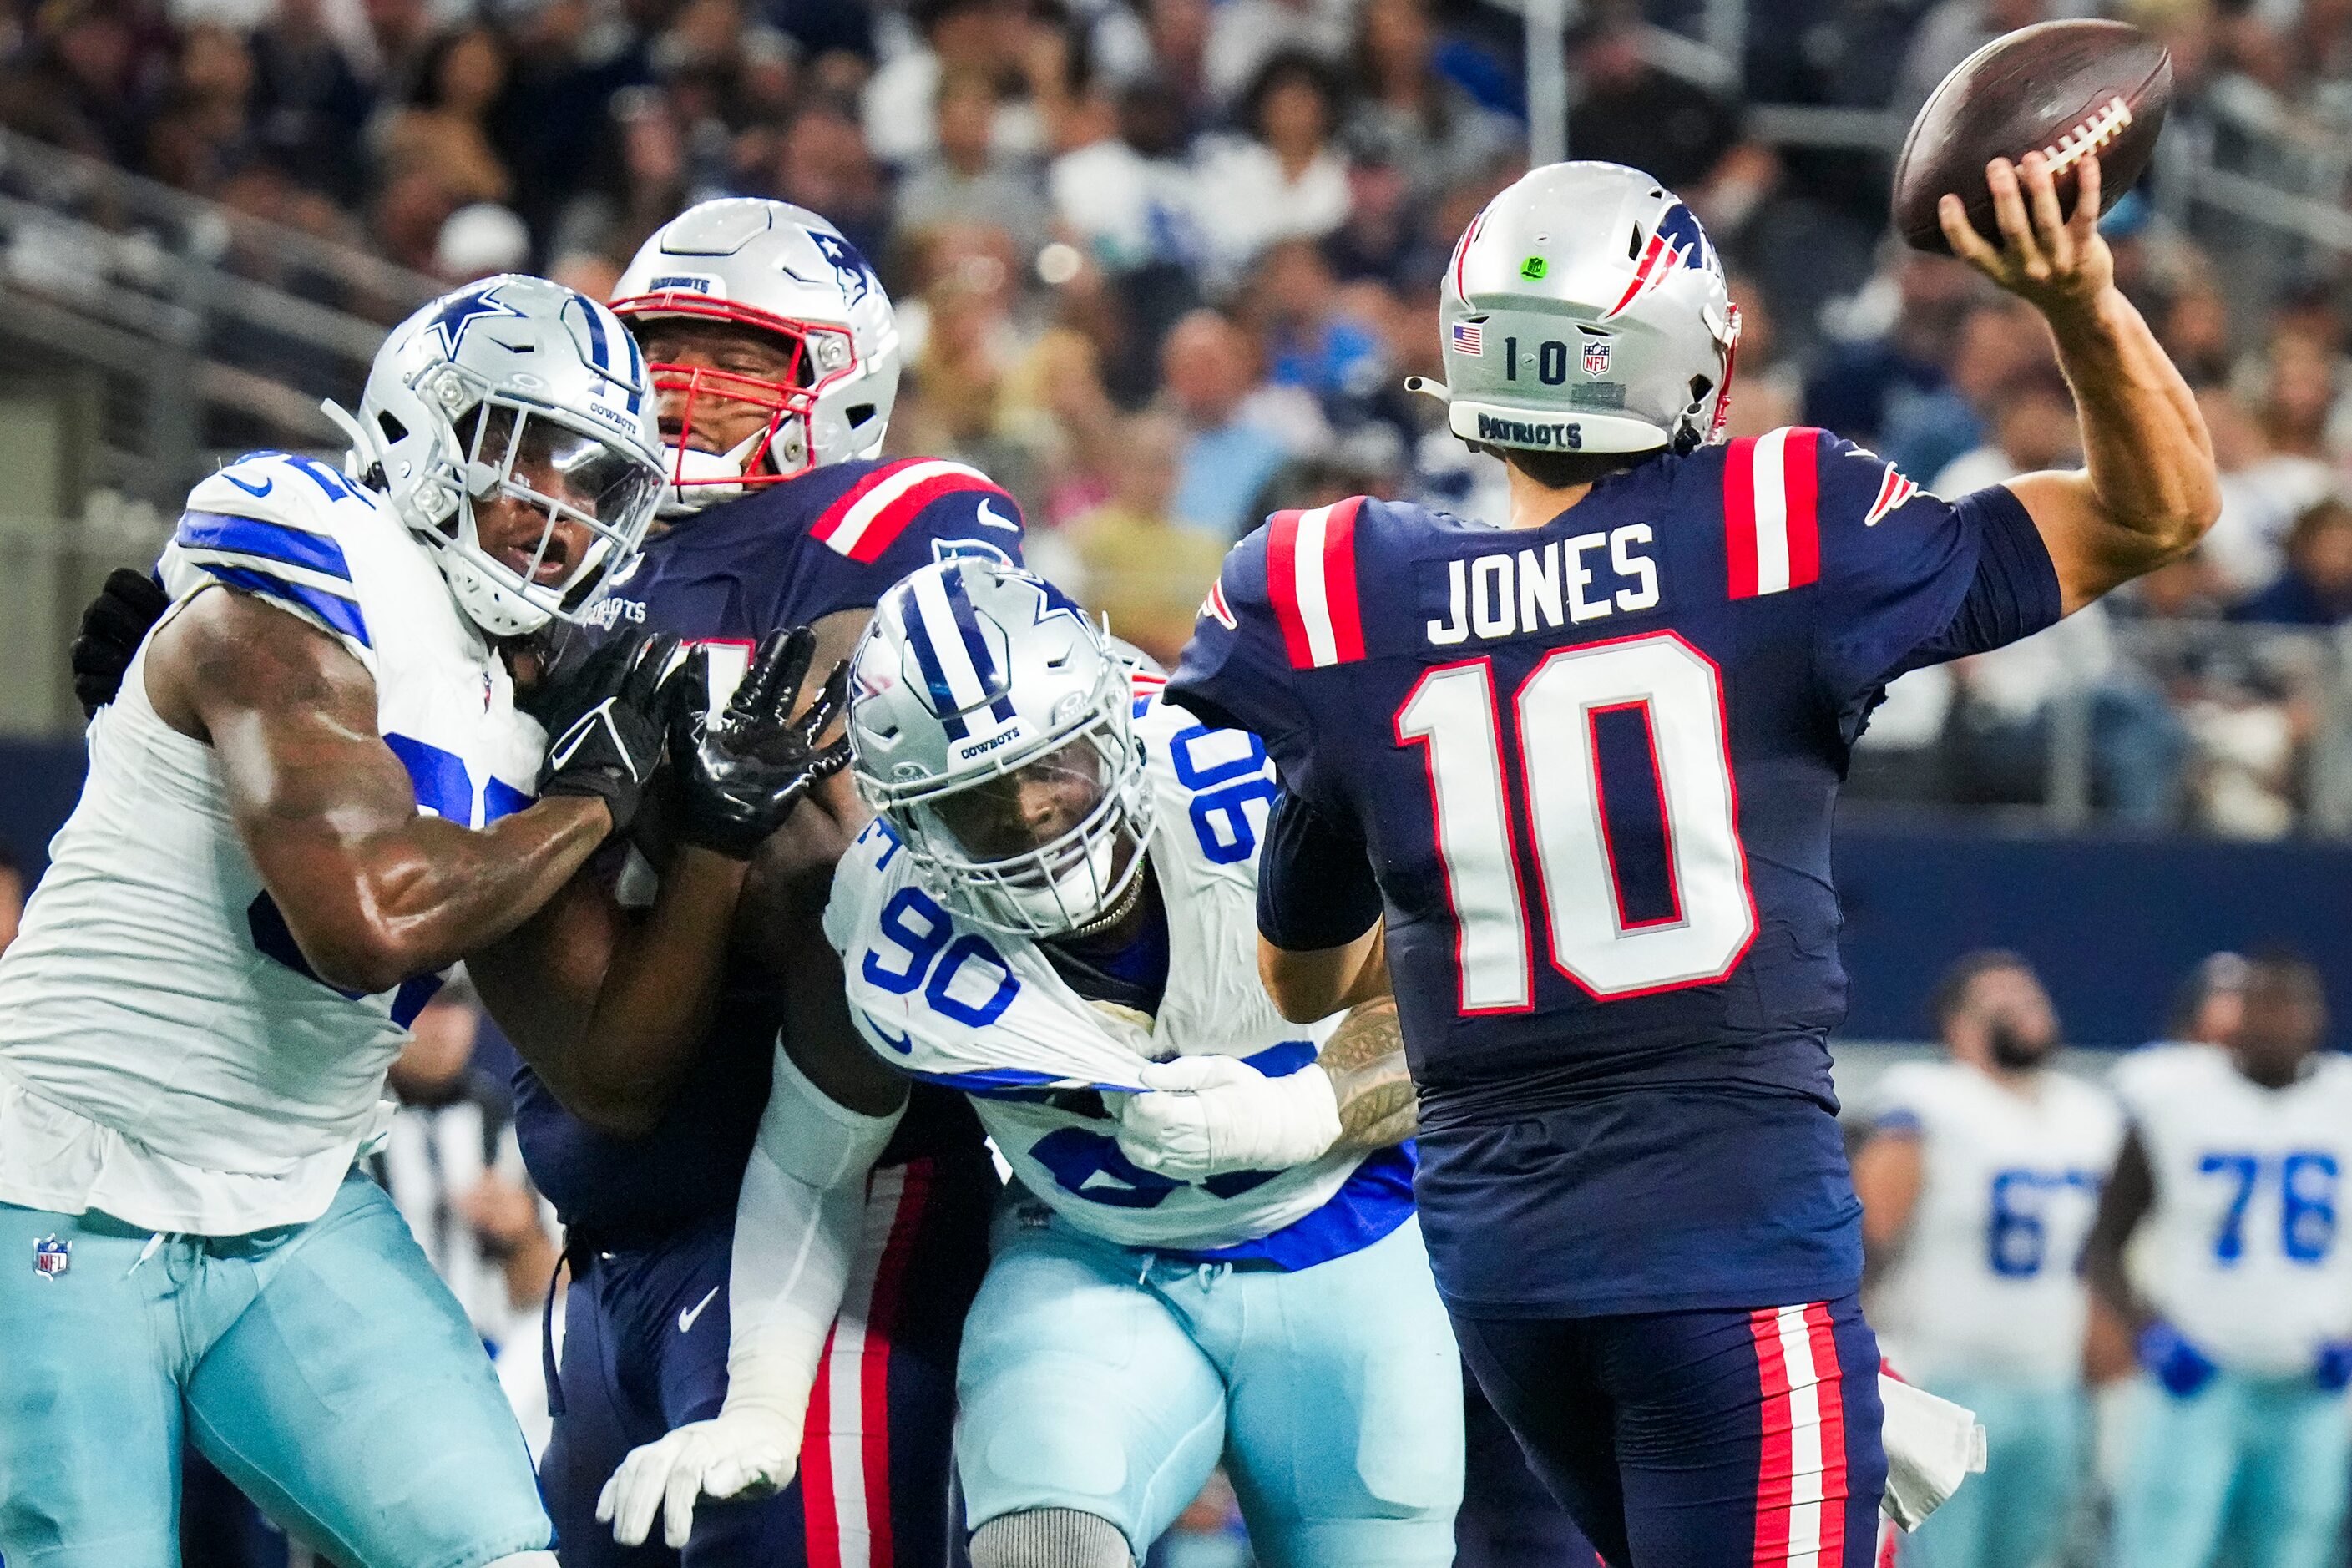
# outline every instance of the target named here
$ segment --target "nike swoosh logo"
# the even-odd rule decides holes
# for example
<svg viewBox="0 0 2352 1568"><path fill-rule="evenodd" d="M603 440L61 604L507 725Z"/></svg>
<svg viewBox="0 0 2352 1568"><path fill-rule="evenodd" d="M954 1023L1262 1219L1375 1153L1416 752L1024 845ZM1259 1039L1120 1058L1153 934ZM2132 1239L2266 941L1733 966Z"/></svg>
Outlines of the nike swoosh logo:
<svg viewBox="0 0 2352 1568"><path fill-rule="evenodd" d="M894 1034L881 1026L868 1013L866 1016L868 1026L882 1041L901 1054L912 1055L911 1033Z"/></svg>
<svg viewBox="0 0 2352 1568"><path fill-rule="evenodd" d="M991 500L984 499L978 505L977 519L982 525L1017 533L1021 531L1021 525L994 511Z"/></svg>
<svg viewBox="0 0 2352 1568"><path fill-rule="evenodd" d="M238 478L232 472L223 471L219 477L253 497L259 498L268 495L274 488L274 479L266 478L257 486Z"/></svg>
<svg viewBox="0 0 2352 1568"><path fill-rule="evenodd" d="M678 1329L682 1335L690 1331L695 1322L716 1296L719 1288L715 1285L703 1298L693 1306L681 1311L677 1320Z"/></svg>

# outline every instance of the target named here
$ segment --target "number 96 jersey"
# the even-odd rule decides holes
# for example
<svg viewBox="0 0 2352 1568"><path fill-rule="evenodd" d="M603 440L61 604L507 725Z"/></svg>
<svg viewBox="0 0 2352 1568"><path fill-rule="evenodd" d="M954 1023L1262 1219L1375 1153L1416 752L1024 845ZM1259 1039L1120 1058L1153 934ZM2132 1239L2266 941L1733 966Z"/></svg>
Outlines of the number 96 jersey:
<svg viewBox="0 0 2352 1568"><path fill-rule="evenodd" d="M1274 788L1265 751L1248 733L1213 730L1139 695L1136 729L1158 800L1149 852L1168 924L1168 977L1156 1017L1090 1001L1073 988L1034 942L971 925L925 889L887 824L873 823L841 861L824 924L842 956L853 1017L877 1053L916 1078L967 1091L997 1147L1027 1188L1079 1229L1116 1244L1168 1253L1262 1258L1299 1268L1379 1239L1410 1214L1409 1153L1334 1154L1281 1172L1239 1172L1193 1185L1145 1171L1120 1153L1106 1097L1141 1089L1137 1072L1146 1062L1207 1051L1241 1057L1275 1077L1311 1063L1336 1019L1302 1026L1282 1019L1256 976L1254 909L1257 845Z"/></svg>
<svg viewBox="0 0 2352 1568"><path fill-rule="evenodd" d="M1169 690L1170 700L1263 737L1289 791L1365 838L1384 908L1388 956L1422 1105L1422 1210L1441 1283L1457 1307L1508 1314L1635 1312L1835 1299L1859 1283L1858 1213L1835 1135L1825 1036L1844 1011L1829 858L1832 806L1850 747L1886 682L1910 668L2011 641L2058 618L2057 576L2021 502L1999 486L1948 505L1864 450L1816 429L1781 431L1635 463L1540 528L1504 531L1368 498L1275 517L1230 552ZM1529 1116L1632 1088L1674 1089L1555 1132L1533 1132ZM1474 1231L1562 1238L1552 1257L1516 1245L1475 1259L1447 1243L1449 1209Z"/></svg>

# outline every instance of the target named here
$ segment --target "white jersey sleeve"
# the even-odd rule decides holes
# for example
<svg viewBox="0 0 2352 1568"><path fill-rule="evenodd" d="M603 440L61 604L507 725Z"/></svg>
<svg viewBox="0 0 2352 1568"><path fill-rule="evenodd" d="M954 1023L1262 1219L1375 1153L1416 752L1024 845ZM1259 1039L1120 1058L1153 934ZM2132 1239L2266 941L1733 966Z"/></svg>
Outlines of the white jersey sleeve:
<svg viewBox="0 0 2352 1568"><path fill-rule="evenodd" d="M324 1210L357 1151L386 1124L383 1075L440 978L424 974L380 995L352 995L312 974L235 826L212 748L170 728L148 703L143 672L152 634L89 729L90 767L78 807L52 845L52 862L0 967L0 1200L73 1213L91 1206L160 1230L229 1235L310 1219ZM514 710L511 679L494 646L458 611L429 554L379 500L321 463L282 454L255 454L200 483L159 568L177 614L200 593L229 588L280 607L333 636L374 679L378 733L409 774L419 809L475 827L530 804L545 742L538 724Z"/></svg>
<svg viewBox="0 0 2352 1568"><path fill-rule="evenodd" d="M2129 1256L2136 1283L2151 1306L2222 1367L2256 1375L2294 1375L2309 1370L2323 1345L2352 1336L2352 1251L2340 1222L2343 1173L2352 1167L2352 1059L2322 1052L2299 1081L2279 1089L2263 1089L2241 1074L2225 1052L2209 1046L2168 1045L2136 1051L2117 1066L2114 1082L2151 1165L2156 1202Z"/></svg>

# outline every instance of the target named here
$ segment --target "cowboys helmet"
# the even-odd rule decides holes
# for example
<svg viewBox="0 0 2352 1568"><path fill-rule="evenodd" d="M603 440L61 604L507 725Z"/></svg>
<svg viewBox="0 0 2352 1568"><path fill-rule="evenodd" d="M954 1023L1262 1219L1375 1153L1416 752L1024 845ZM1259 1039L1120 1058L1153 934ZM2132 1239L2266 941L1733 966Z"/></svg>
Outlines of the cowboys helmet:
<svg viewBox="0 0 2352 1568"><path fill-rule="evenodd" d="M1140 883L1153 802L1134 724L1130 668L1073 601L1040 576L979 557L956 557L922 567L886 593L852 659L848 726L856 788L901 840L928 890L981 926L1033 939L1100 929L1129 909Z"/></svg>
<svg viewBox="0 0 2352 1568"><path fill-rule="evenodd" d="M901 368L898 331L891 304L866 260L831 222L813 212L780 200L730 197L701 202L663 226L639 250L615 287L613 310L640 332L652 321L681 318L747 327L778 338L792 356L788 379L774 381L722 370L656 363L656 387L667 397L679 397L664 514L689 512L740 495L750 486L779 482L820 466L878 454L894 402ZM748 404L769 411L765 423L722 452L694 446L695 405L705 399Z"/></svg>
<svg viewBox="0 0 2352 1568"><path fill-rule="evenodd" d="M488 634L508 637L535 632L552 619L576 621L635 558L659 498L662 469L647 369L625 330L607 308L563 286L536 278L505 274L467 286L425 305L392 331L373 361L355 417L331 403L325 408L352 440L346 468L353 479L386 495L399 519L432 552L457 605ZM485 546L476 507L493 499L519 502L543 520L527 552L520 545Z"/></svg>
<svg viewBox="0 0 2352 1568"><path fill-rule="evenodd" d="M1738 326L1722 265L1694 214L1678 197L1641 171L1601 162L1569 162L1534 169L1491 200L1457 243L1440 292L1444 386L1414 383L1447 402L1449 428L1463 439L1486 447L1610 453L1690 449L1722 437Z"/></svg>

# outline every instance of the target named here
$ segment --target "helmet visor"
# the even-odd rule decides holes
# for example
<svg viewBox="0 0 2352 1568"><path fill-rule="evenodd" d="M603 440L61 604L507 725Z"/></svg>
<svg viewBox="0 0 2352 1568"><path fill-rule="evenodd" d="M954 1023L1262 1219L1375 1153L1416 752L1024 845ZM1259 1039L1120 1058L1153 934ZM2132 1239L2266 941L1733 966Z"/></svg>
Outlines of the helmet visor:
<svg viewBox="0 0 2352 1568"><path fill-rule="evenodd" d="M476 549L495 566L513 575L517 586L551 608L572 612L593 598L616 564L635 553L662 489L662 474L644 456L611 439L565 425L541 410L495 398L484 402L474 421L466 475Z"/></svg>
<svg viewBox="0 0 2352 1568"><path fill-rule="evenodd" d="M969 862L985 865L1027 860L1030 875L1049 877L1054 869L1037 853L1070 837L1100 809L1108 791L1106 759L1092 736L1082 736L1029 763L940 797L930 805L940 829Z"/></svg>

